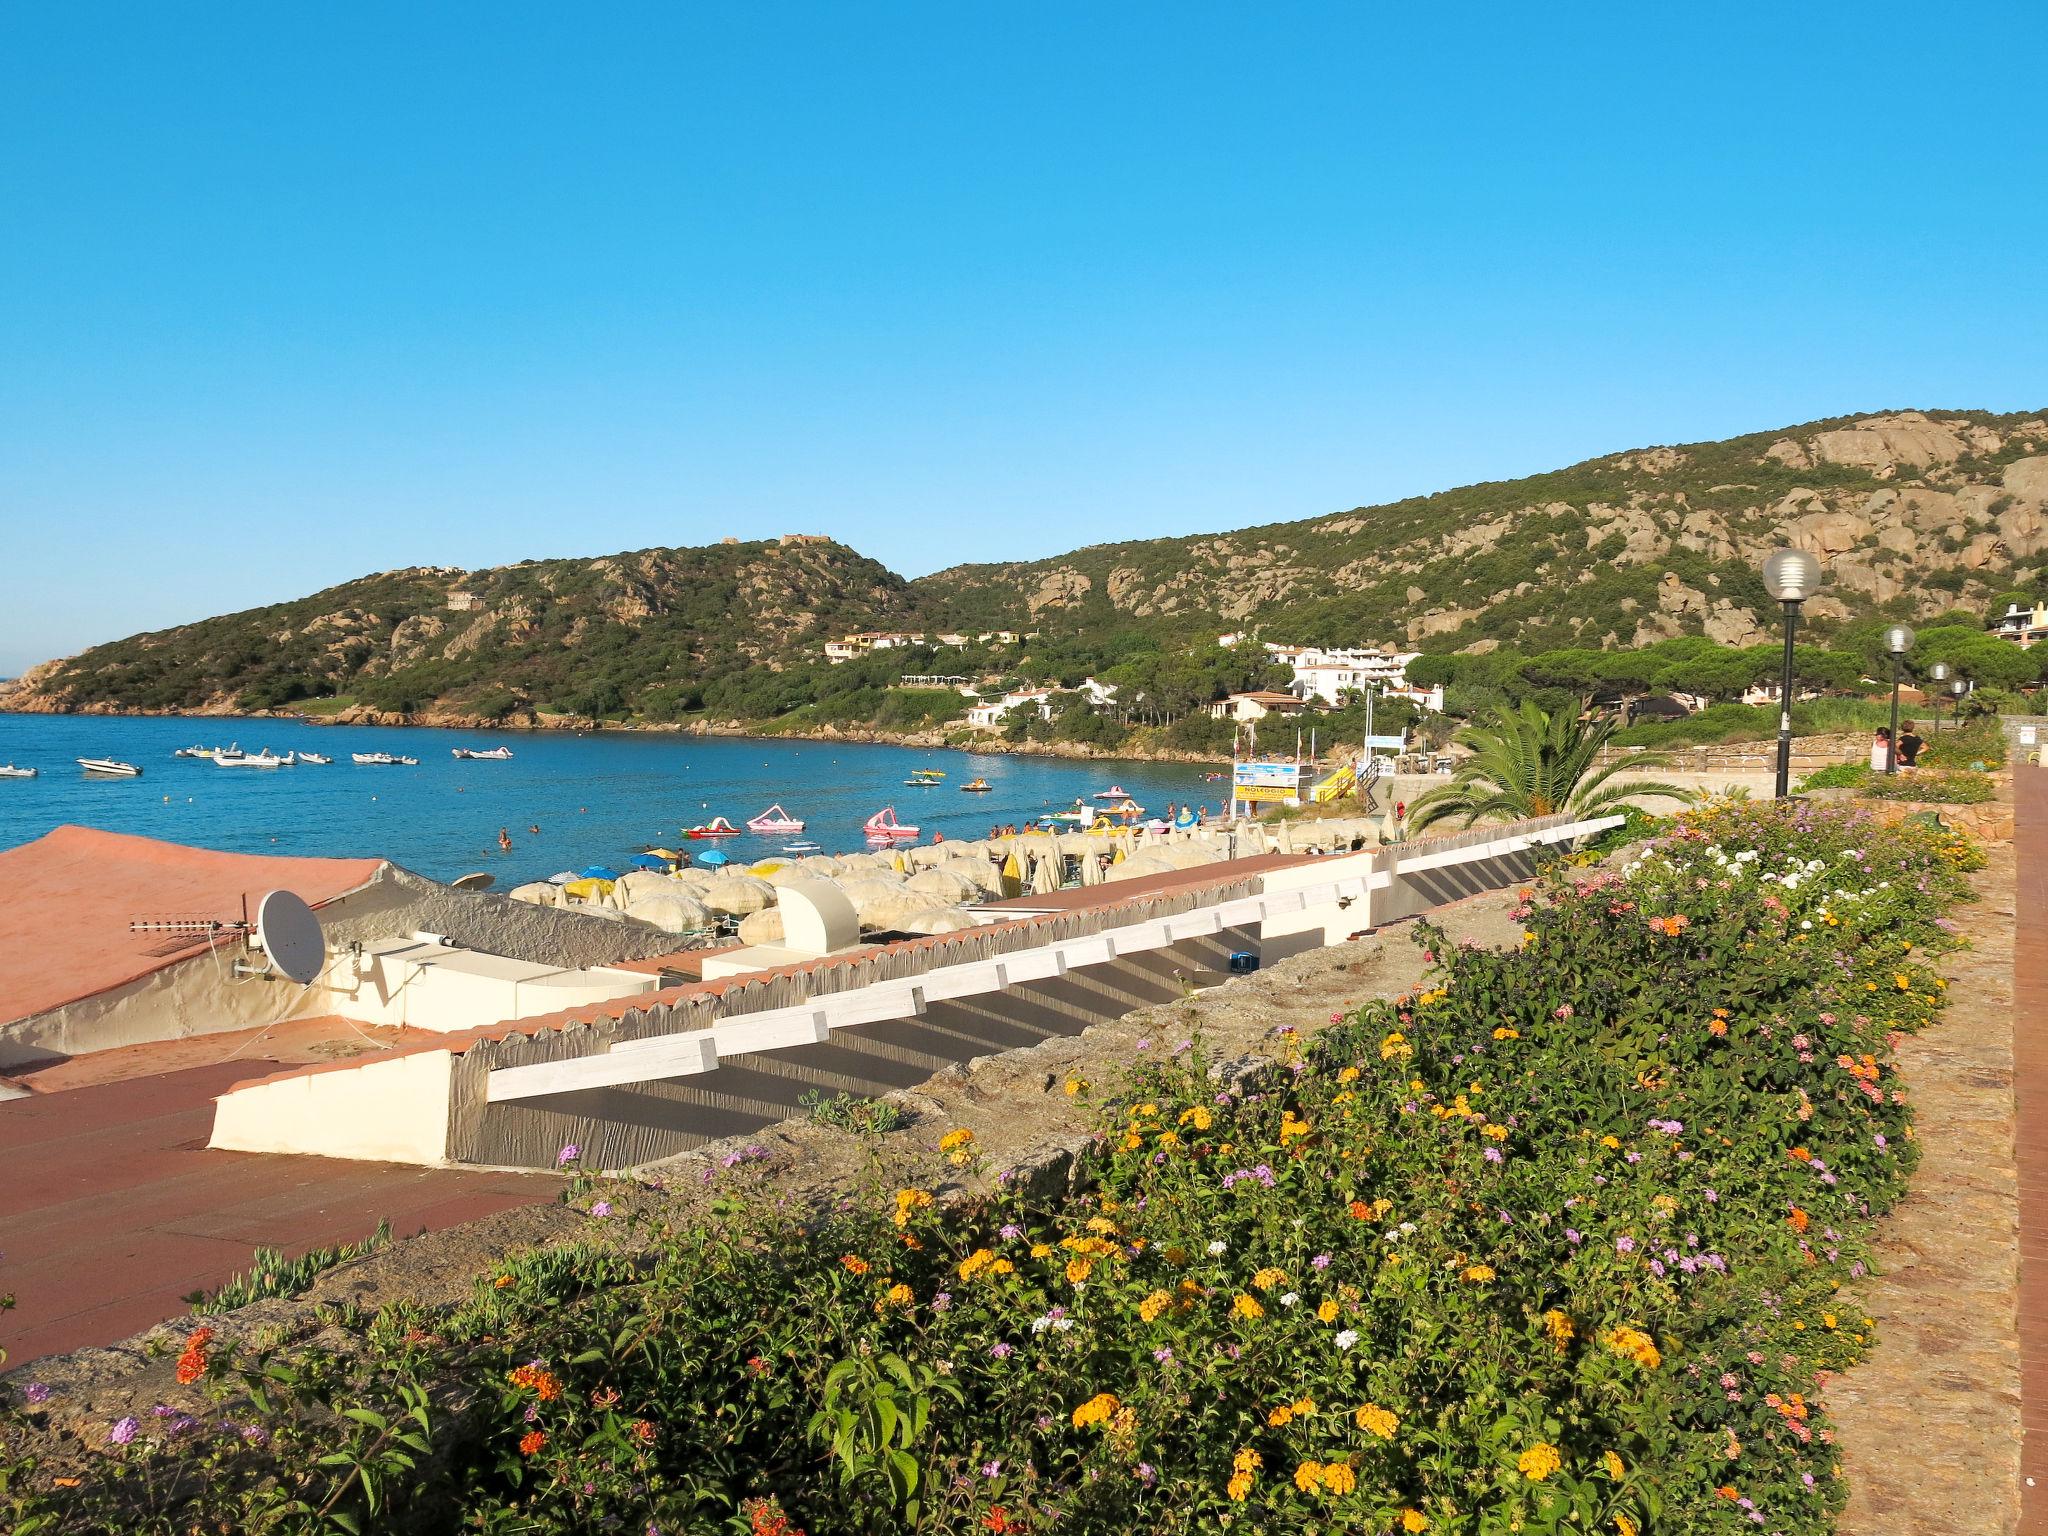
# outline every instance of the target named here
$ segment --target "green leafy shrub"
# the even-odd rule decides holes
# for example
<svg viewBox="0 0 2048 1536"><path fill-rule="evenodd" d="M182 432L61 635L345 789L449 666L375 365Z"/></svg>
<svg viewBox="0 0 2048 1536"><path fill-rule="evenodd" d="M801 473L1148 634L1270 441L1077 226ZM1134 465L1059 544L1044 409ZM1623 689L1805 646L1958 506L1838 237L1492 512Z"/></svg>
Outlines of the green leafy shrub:
<svg viewBox="0 0 2048 1536"><path fill-rule="evenodd" d="M1090 1188L1041 1200L1015 1185L950 1208L920 1185L810 1219L727 1201L727 1216L684 1231L626 1216L591 1202L591 1243L506 1262L446 1314L396 1306L369 1326L360 1359L311 1352L205 1359L220 1413L180 1431L132 1425L80 1488L56 1491L17 1475L14 1515L59 1529L594 1530L880 1532L1304 1530L1683 1532L1758 1528L1802 1536L1828 1532L1845 1495L1817 1383L1864 1355L1872 1329L1839 1292L1867 1271L1869 1227L1902 1193L1917 1149L1889 1041L1937 1016L1944 990L1932 967L1977 855L1935 828L1884 825L1869 808L1799 800L1712 805L1683 813L1621 870L1554 873L1518 907L1528 939L1506 952L1457 950L1422 928L1435 970L1419 993L1366 1006L1308 1043L1281 1029L1268 1065L1218 1079L1196 1040L1133 1072L1099 1114Z"/></svg>
<svg viewBox="0 0 2048 1536"><path fill-rule="evenodd" d="M1920 771L1895 776L1871 775L1862 792L1868 798L1895 801L1953 804L1980 804L1990 802L1995 796L1994 784L1985 774L1967 771Z"/></svg>

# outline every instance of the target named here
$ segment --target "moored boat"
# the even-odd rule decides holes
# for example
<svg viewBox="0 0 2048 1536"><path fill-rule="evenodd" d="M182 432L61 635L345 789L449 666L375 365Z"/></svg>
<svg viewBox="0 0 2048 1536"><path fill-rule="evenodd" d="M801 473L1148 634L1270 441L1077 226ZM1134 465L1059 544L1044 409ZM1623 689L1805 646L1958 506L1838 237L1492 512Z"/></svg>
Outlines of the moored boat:
<svg viewBox="0 0 2048 1536"><path fill-rule="evenodd" d="M8 778L29 779L37 777L39 770L33 767L19 767L10 762L4 765L0 765L0 778Z"/></svg>
<svg viewBox="0 0 2048 1536"><path fill-rule="evenodd" d="M481 749L455 748L451 749L453 758L464 760L483 761L501 761L510 760L513 755L510 749L502 746L489 749Z"/></svg>
<svg viewBox="0 0 2048 1536"><path fill-rule="evenodd" d="M174 750L172 756L177 759L210 759L216 756L220 749L204 747L195 745Z"/></svg>
<svg viewBox="0 0 2048 1536"><path fill-rule="evenodd" d="M143 772L139 766L122 761L108 758L77 758L76 762L86 773L112 777L141 777Z"/></svg>
<svg viewBox="0 0 2048 1536"><path fill-rule="evenodd" d="M792 835L802 833L807 825L803 820L791 817L778 803L773 805L746 823L748 830L765 835Z"/></svg>
<svg viewBox="0 0 2048 1536"><path fill-rule="evenodd" d="M1133 797L1119 785L1113 785L1107 789L1096 792L1093 798L1098 801L1115 802L1128 801Z"/></svg>
<svg viewBox="0 0 2048 1536"><path fill-rule="evenodd" d="M920 835L920 827L901 823L897 818L893 806L889 806L871 816L864 824L864 830L871 839L914 839Z"/></svg>
<svg viewBox="0 0 2048 1536"><path fill-rule="evenodd" d="M333 762L331 757L316 753L308 752L298 752L297 761L302 764L323 765L329 765Z"/></svg>
<svg viewBox="0 0 2048 1536"><path fill-rule="evenodd" d="M383 752L352 754L352 759L357 765L376 766L417 766L418 759L411 757Z"/></svg>
<svg viewBox="0 0 2048 1536"><path fill-rule="evenodd" d="M237 753L233 756L217 755L213 760L217 766L229 767L274 768L292 765L295 760L293 753L280 757L265 749L254 754Z"/></svg>
<svg viewBox="0 0 2048 1536"><path fill-rule="evenodd" d="M787 854L802 856L819 854L823 852L823 845L814 841L802 840L783 845L781 851Z"/></svg>
<svg viewBox="0 0 2048 1536"><path fill-rule="evenodd" d="M723 816L716 816L709 822L699 826L682 829L686 836L692 839L719 838L736 836L740 835L740 829L734 826Z"/></svg>
<svg viewBox="0 0 2048 1536"><path fill-rule="evenodd" d="M959 787L962 793L986 793L992 791L992 786L983 778L976 779Z"/></svg>

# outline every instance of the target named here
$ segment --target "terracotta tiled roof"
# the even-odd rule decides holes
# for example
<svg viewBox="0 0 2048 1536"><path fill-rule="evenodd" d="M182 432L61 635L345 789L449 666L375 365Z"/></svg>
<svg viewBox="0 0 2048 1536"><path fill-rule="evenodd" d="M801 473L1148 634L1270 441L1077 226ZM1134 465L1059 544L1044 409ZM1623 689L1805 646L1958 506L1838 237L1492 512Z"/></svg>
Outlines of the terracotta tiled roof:
<svg viewBox="0 0 2048 1536"><path fill-rule="evenodd" d="M240 918L246 896L252 917L258 900L272 889L290 889L316 907L369 882L384 865L377 859L326 859L236 854L67 825L29 843L0 852L0 1024L13 1022L134 981L179 962L202 945L163 956L167 935L129 933L131 919L162 917Z"/></svg>

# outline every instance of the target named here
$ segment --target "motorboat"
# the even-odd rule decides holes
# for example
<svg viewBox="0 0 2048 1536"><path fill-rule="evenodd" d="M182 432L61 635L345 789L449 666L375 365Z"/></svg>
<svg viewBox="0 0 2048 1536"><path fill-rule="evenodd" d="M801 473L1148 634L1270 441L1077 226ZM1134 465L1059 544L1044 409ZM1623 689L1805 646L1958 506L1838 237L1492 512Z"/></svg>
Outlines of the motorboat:
<svg viewBox="0 0 2048 1536"><path fill-rule="evenodd" d="M694 839L733 837L740 835L740 829L734 826L723 816L716 816L708 823L698 826L683 829L685 836Z"/></svg>
<svg viewBox="0 0 2048 1536"><path fill-rule="evenodd" d="M901 823L897 818L893 806L889 806L871 816L864 824L864 829L869 838L882 840L915 839L920 835L920 827Z"/></svg>
<svg viewBox="0 0 2048 1536"><path fill-rule="evenodd" d="M295 755L288 753L281 758L265 749L254 754L237 754L233 757L216 756L213 760L217 766L260 768L272 769L292 765L296 760Z"/></svg>
<svg viewBox="0 0 2048 1536"><path fill-rule="evenodd" d="M417 766L418 758L382 752L352 754L353 762L358 765L373 766Z"/></svg>
<svg viewBox="0 0 2048 1536"><path fill-rule="evenodd" d="M1134 798L1119 785L1113 785L1108 789L1096 792L1093 798L1098 801L1109 802L1125 802Z"/></svg>
<svg viewBox="0 0 2048 1536"><path fill-rule="evenodd" d="M1046 813L1041 819L1048 822L1060 821L1079 826L1085 826L1091 824L1097 813L1078 800L1070 810Z"/></svg>
<svg viewBox="0 0 2048 1536"><path fill-rule="evenodd" d="M791 835L803 833L806 824L803 820L791 817L778 802L746 823L748 830L765 835Z"/></svg>
<svg viewBox="0 0 2048 1536"><path fill-rule="evenodd" d="M321 765L332 765L332 757L310 752L298 752L297 761L302 764Z"/></svg>
<svg viewBox="0 0 2048 1536"><path fill-rule="evenodd" d="M781 851L787 854L802 856L821 854L824 846L816 841L800 840L782 846Z"/></svg>
<svg viewBox="0 0 2048 1536"><path fill-rule="evenodd" d="M0 777L8 778L29 779L37 777L39 770L33 767L18 767L11 762L0 766Z"/></svg>
<svg viewBox="0 0 2048 1536"><path fill-rule="evenodd" d="M962 793L987 793L992 791L992 786L983 778L978 778L959 787Z"/></svg>
<svg viewBox="0 0 2048 1536"><path fill-rule="evenodd" d="M86 773L114 777L141 777L143 772L139 766L108 758L77 758L76 762Z"/></svg>
<svg viewBox="0 0 2048 1536"><path fill-rule="evenodd" d="M502 746L489 749L452 748L452 755L455 759L478 761L506 761L512 758L513 754L509 748Z"/></svg>
<svg viewBox="0 0 2048 1536"><path fill-rule="evenodd" d="M213 759L221 749L204 747L195 745L174 750L172 756L176 759Z"/></svg>

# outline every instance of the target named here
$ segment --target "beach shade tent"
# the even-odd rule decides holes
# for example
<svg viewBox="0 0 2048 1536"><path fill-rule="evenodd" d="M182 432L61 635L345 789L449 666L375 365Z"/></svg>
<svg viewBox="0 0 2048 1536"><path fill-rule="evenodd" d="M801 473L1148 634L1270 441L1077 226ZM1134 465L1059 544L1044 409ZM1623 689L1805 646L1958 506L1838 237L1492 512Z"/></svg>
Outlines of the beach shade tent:
<svg viewBox="0 0 2048 1536"><path fill-rule="evenodd" d="M858 908L860 925L864 930L905 931L908 923L920 914L936 911L949 905L940 899L898 887L892 894L871 900Z"/></svg>
<svg viewBox="0 0 2048 1536"><path fill-rule="evenodd" d="M918 934L931 935L964 931L981 926L971 914L957 907L943 907L926 912L919 912L907 918L902 925L901 931Z"/></svg>
<svg viewBox="0 0 2048 1536"><path fill-rule="evenodd" d="M1155 852L1145 851L1130 856L1111 870L1108 876L1108 881L1117 882L1172 872L1177 867Z"/></svg>
<svg viewBox="0 0 2048 1536"><path fill-rule="evenodd" d="M777 898L776 888L764 879L741 873L723 874L704 888L700 898L712 911L741 917L773 907Z"/></svg>
<svg viewBox="0 0 2048 1536"><path fill-rule="evenodd" d="M507 893L512 900L545 907L552 907L559 904L561 893L556 885L543 881L525 884L515 887Z"/></svg>
<svg viewBox="0 0 2048 1536"><path fill-rule="evenodd" d="M905 888L916 893L937 897L949 903L956 903L979 899L983 893L980 886L966 874L943 868L930 868L911 876L905 884Z"/></svg>
<svg viewBox="0 0 2048 1536"><path fill-rule="evenodd" d="M635 856L630 862L634 868L642 870L665 870L668 866L669 860L652 852L647 852Z"/></svg>
<svg viewBox="0 0 2048 1536"><path fill-rule="evenodd" d="M560 871L548 877L548 883L558 886L565 886L579 877L572 871Z"/></svg>
<svg viewBox="0 0 2048 1536"><path fill-rule="evenodd" d="M779 944L785 937L783 914L779 909L770 908L744 916L737 926L737 937L743 945Z"/></svg>
<svg viewBox="0 0 2048 1536"><path fill-rule="evenodd" d="M844 873L844 864L842 860L833 856L813 855L796 860L795 868L804 874L814 877L834 877Z"/></svg>
<svg viewBox="0 0 2048 1536"><path fill-rule="evenodd" d="M619 873L604 866L594 865L585 868L580 872L577 878L583 880L616 881L619 877Z"/></svg>
<svg viewBox="0 0 2048 1536"><path fill-rule="evenodd" d="M616 894L627 904L644 897L684 891L679 882L665 872L641 869L629 871L616 881Z"/></svg>
<svg viewBox="0 0 2048 1536"><path fill-rule="evenodd" d="M704 851L696 857L696 863L701 866L715 867L724 865L730 862L728 856L716 848L712 848Z"/></svg>
<svg viewBox="0 0 2048 1536"><path fill-rule="evenodd" d="M709 928L713 923L713 916L705 905L686 893L678 891L641 896L633 900L624 910L627 917L670 933L687 933Z"/></svg>

